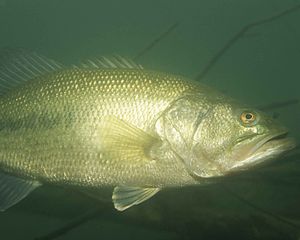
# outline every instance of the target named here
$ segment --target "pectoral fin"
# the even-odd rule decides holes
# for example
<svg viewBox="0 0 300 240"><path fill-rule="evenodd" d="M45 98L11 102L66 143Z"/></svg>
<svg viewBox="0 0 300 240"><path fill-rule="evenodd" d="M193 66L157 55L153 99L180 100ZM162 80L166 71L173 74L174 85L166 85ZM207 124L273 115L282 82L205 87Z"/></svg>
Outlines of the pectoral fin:
<svg viewBox="0 0 300 240"><path fill-rule="evenodd" d="M137 205L147 200L156 194L160 189L158 188L150 188L130 187L115 187L113 193L112 198L114 205L115 208L120 211L123 211L135 205Z"/></svg>
<svg viewBox="0 0 300 240"><path fill-rule="evenodd" d="M151 160L149 153L151 147L155 144L160 143L160 139L159 139L136 127L126 122L115 117L106 117L101 125L100 132L101 137L103 140L101 144L104 152L112 159L119 159L125 161L147 161Z"/></svg>
<svg viewBox="0 0 300 240"><path fill-rule="evenodd" d="M4 211L14 205L21 201L23 199L35 189L41 185L39 182L35 181L26 180L12 176L2 173L0 173L0 211Z"/></svg>

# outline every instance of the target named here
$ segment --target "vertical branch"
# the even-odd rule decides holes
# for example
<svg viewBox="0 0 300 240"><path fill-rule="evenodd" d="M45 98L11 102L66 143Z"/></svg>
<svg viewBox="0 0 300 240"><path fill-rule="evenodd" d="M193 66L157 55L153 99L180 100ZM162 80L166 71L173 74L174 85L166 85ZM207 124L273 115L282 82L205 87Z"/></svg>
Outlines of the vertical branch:
<svg viewBox="0 0 300 240"><path fill-rule="evenodd" d="M133 60L136 60L140 58L153 48L160 42L164 39L172 32L178 27L179 23L177 22L173 24L172 24L167 30L162 33L156 38L151 42L136 55Z"/></svg>
<svg viewBox="0 0 300 240"><path fill-rule="evenodd" d="M204 68L195 78L196 80L200 80L204 78L207 74L220 59L240 38L244 36L246 32L253 28L278 19L284 16L296 11L300 9L300 4L295 6L294 6L274 15L254 22L248 24L243 27L225 44L207 64Z"/></svg>
<svg viewBox="0 0 300 240"><path fill-rule="evenodd" d="M220 187L232 196L241 202L253 209L261 213L278 221L296 229L299 230L299 224L297 224L289 220L278 215L273 213L273 212L266 210L265 209L260 207L255 204L252 203L246 199L240 196L240 195L233 191L223 184Z"/></svg>
<svg viewBox="0 0 300 240"><path fill-rule="evenodd" d="M264 111L268 111L276 109L281 108L287 107L291 105L295 105L299 103L299 99L289 99L289 100L277 102L274 102L269 104L257 106L257 108Z"/></svg>
<svg viewBox="0 0 300 240"><path fill-rule="evenodd" d="M63 226L43 236L41 236L34 239L37 240L52 240L62 236L66 234L76 228L86 223L94 218L101 213L101 209L100 208L96 208L91 210L75 219Z"/></svg>

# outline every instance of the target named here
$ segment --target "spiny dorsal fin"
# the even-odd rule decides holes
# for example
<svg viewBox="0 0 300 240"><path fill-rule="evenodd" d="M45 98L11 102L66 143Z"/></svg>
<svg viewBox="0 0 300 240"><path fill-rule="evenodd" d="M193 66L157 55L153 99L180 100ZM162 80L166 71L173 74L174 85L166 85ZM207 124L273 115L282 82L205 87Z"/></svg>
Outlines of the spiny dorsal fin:
<svg viewBox="0 0 300 240"><path fill-rule="evenodd" d="M137 64L133 61L129 59L122 57L118 55L116 55L109 57L105 57L105 56L91 60L87 60L82 63L81 66L81 67L86 68L98 69L109 68L113 68L132 69L143 69L143 67L141 65Z"/></svg>
<svg viewBox="0 0 300 240"><path fill-rule="evenodd" d="M131 187L127 187L123 186L121 187L115 187L113 193L112 198L114 205L115 208L120 211L123 211L135 205L137 205L147 200L156 194L160 189L158 188L151 188Z"/></svg>
<svg viewBox="0 0 300 240"><path fill-rule="evenodd" d="M62 65L52 60L32 52L21 49L4 49L0 51L0 95L2 95L9 91L9 90L21 85L27 81L33 79L37 77L51 72L60 70L62 67Z"/></svg>

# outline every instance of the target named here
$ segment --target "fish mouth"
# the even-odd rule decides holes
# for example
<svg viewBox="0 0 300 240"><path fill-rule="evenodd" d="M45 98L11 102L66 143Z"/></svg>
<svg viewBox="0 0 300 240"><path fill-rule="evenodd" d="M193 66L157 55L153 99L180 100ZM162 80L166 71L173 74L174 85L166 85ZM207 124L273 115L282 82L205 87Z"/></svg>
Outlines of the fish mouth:
<svg viewBox="0 0 300 240"><path fill-rule="evenodd" d="M277 133L269 134L268 136L258 140L254 144L254 146L250 147L247 152L240 160L232 165L231 170L233 171L240 170L244 170L257 165L268 162L273 159L281 155L286 152L291 150L296 147L296 141L292 138L288 136L288 131L282 131Z"/></svg>

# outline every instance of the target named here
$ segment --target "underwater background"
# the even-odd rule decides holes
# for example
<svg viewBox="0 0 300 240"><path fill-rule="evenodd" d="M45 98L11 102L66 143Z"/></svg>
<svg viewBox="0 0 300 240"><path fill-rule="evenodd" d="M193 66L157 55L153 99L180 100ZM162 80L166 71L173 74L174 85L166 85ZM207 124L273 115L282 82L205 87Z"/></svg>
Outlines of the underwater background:
<svg viewBox="0 0 300 240"><path fill-rule="evenodd" d="M84 0L0 0L0 48L22 48L31 50L63 63L72 65L87 59L115 54L133 59L146 68L183 75L203 82L251 105L264 109L283 123L290 129L290 134L300 141L300 44L300 0L147 0ZM39 188L19 204L0 214L0 240L35 239L57 239L61 240L92 239L205 239L271 239L296 240L300 238L300 148L264 167L246 172L237 176L223 178L216 184L163 191L149 201L121 213L114 210L109 193L100 194L98 199L90 198L74 191L51 186ZM233 41L202 76L203 71L209 63L228 42ZM291 10L281 15L287 9ZM243 34L237 35L244 29Z"/></svg>

